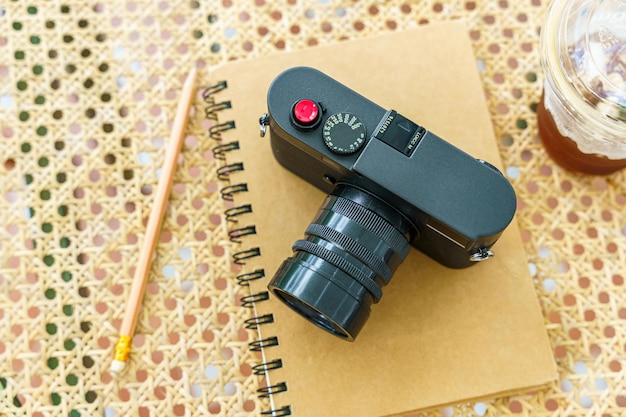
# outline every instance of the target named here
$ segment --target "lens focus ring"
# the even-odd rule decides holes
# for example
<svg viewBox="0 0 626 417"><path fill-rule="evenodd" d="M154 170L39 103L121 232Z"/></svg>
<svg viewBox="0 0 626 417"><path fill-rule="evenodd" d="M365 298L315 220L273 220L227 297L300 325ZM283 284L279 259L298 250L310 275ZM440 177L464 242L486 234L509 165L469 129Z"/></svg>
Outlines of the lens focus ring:
<svg viewBox="0 0 626 417"><path fill-rule="evenodd" d="M338 253L323 246L321 241L314 242L307 240L298 240L293 246L293 251L303 251L316 256L326 261L345 272L362 285L371 293L376 304L382 296L382 289L374 280L373 271L371 275L365 271L363 267L359 267L357 262L346 252Z"/></svg>
<svg viewBox="0 0 626 417"><path fill-rule="evenodd" d="M349 199L334 195L329 195L316 216L305 232L307 242L315 242L312 246L308 246L306 252L314 254L326 252L316 246L324 246L335 254L345 254L342 264L332 261L329 253L325 256L317 255L354 278L369 291L377 303L382 296L382 286L388 284L395 270L406 257L410 248L409 243L402 233L397 230L387 221L372 211ZM366 281L354 271L370 271L374 274L366 273L370 280ZM294 251L304 250L300 242L293 246Z"/></svg>
<svg viewBox="0 0 626 417"><path fill-rule="evenodd" d="M360 259L378 275L383 278L385 285L389 283L393 273L383 260L369 249L352 238L341 233L330 227L316 223L312 223L307 229L305 233L311 235L335 242L347 251Z"/></svg>
<svg viewBox="0 0 626 417"><path fill-rule="evenodd" d="M335 212L343 215L353 220L366 229L377 235L392 248L403 259L407 257L410 247L409 242L401 233L381 217L358 204L345 198L334 196L329 196L328 200L335 200L332 204L331 210Z"/></svg>

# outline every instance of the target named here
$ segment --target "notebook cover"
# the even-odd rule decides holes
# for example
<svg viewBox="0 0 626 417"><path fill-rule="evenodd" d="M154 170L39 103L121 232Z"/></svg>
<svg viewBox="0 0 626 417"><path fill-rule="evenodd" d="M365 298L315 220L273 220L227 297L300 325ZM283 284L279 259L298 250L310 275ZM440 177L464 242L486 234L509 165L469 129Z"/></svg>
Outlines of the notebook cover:
<svg viewBox="0 0 626 417"><path fill-rule="evenodd" d="M514 220L493 248L497 256L468 269L451 271L413 249L385 289L381 303L372 306L371 316L354 344L346 342L313 326L273 298L256 304L256 315L272 313L276 323L260 326L261 337L278 336L279 346L265 348L264 360L282 358L283 368L269 372L270 384L286 382L288 391L271 396L275 409L289 404L294 416L370 417L407 414L412 411L529 390L556 378L555 365L517 226ZM246 269L264 268L268 277L251 283L252 293L266 291L266 285L281 262L291 254L291 246L303 233L322 203L325 195L277 164L270 151L269 136L260 138L258 119L266 110L266 90L276 74L289 67L303 65L315 67L385 108L394 109L476 157L502 167L466 27L460 21L422 26L413 30L244 61L230 63L211 72L211 79L229 81L223 96L232 101L232 109L220 112L220 120L235 120L237 129L227 134L240 142L240 151L229 155L229 162L243 161L244 172L231 174L231 183L248 183L248 192L236 194L236 205L252 203L253 213L240 216L237 227L255 224L257 234L243 238L242 249L260 247L261 256L247 260Z"/></svg>

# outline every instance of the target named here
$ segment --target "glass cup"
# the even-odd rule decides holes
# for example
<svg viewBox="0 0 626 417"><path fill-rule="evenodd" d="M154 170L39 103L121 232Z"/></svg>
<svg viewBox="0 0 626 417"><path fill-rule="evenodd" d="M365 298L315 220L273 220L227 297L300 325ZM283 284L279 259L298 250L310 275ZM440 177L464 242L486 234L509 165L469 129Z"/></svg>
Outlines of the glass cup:
<svg viewBox="0 0 626 417"><path fill-rule="evenodd" d="M568 170L591 174L609 174L626 167L626 0L553 0L543 25L540 38L541 61L545 76L543 95L537 110L539 135L546 150L556 163Z"/></svg>

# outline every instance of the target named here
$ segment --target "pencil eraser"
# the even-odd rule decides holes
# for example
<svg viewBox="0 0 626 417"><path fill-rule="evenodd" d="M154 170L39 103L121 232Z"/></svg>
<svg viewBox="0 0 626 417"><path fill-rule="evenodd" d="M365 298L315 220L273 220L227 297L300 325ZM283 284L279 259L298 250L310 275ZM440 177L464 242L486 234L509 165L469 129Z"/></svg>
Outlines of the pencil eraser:
<svg viewBox="0 0 626 417"><path fill-rule="evenodd" d="M126 362L121 361L117 360L113 360L110 367L110 372L116 374L120 373L124 370L126 366Z"/></svg>

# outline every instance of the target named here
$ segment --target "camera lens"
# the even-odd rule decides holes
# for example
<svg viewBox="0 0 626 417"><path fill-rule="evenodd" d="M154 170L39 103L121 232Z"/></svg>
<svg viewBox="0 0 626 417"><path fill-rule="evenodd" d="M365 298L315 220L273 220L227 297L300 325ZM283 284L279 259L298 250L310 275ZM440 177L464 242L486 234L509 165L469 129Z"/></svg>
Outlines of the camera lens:
<svg viewBox="0 0 626 417"><path fill-rule="evenodd" d="M379 301L382 296L382 287L388 283L396 269L408 255L410 248L409 242L416 232L415 228L400 212L368 193L350 185L340 184L325 200L315 217L305 232L305 237L293 244L293 255L282 263L268 287L277 297L294 310L324 330L350 341L354 340L369 317L371 304Z"/></svg>

